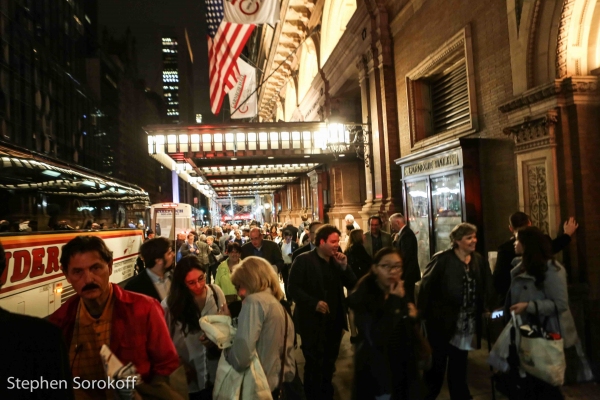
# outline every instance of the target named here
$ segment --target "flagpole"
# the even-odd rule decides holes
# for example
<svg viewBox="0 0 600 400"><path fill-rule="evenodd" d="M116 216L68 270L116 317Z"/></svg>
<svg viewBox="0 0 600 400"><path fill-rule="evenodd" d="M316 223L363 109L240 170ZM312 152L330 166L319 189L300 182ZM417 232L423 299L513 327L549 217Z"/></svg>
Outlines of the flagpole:
<svg viewBox="0 0 600 400"><path fill-rule="evenodd" d="M244 100L234 111L230 113L230 116L234 115L251 97L255 93L262 87L264 83L266 83L271 76L291 57L304 43L307 39L320 31L320 25L317 25L312 31L311 33L307 35L295 49L291 51L285 59L279 64L275 70L273 70L269 76L263 80L263 82L257 86L255 90L247 96Z"/></svg>

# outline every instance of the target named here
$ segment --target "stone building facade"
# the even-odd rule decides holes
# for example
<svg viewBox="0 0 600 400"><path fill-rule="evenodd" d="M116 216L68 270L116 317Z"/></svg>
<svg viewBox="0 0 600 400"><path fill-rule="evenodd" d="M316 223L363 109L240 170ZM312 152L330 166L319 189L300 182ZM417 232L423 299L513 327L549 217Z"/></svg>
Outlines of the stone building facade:
<svg viewBox="0 0 600 400"><path fill-rule="evenodd" d="M409 226L418 233L422 264L449 243L445 237L452 225L463 220L479 225L480 251L491 252L509 236L507 217L518 209L530 214L535 224L554 237L570 215L581 223L576 237L561 256L569 272L571 299L582 336L595 360L600 359L599 345L591 339L600 337L600 326L588 316L600 312L600 231L594 228L600 221L600 210L595 203L600 186L593 183L593 171L599 169L600 127L600 3L592 0L510 0L493 2L444 0L283 0L280 24L257 31L256 64L262 69L263 85L259 93L260 121L319 121L363 124L369 135L364 160L332 160L274 195L280 220L297 220L305 213L342 227L344 215L351 213L365 228L368 216L404 212L409 219Z"/></svg>

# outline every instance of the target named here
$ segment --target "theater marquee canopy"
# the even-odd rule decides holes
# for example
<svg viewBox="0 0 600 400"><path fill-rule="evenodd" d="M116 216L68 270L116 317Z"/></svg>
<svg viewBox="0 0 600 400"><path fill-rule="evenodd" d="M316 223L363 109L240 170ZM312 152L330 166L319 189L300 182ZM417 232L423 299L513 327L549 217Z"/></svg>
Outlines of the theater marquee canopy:
<svg viewBox="0 0 600 400"><path fill-rule="evenodd" d="M333 160L332 151L339 157L355 157L355 149L351 146L353 135L349 125L329 124L321 122L297 122L293 123L253 123L202 125L153 125L145 127L148 138L148 153L166 167L178 173L180 177L208 197L216 199L234 197L252 197L256 195L272 193L322 164Z"/></svg>

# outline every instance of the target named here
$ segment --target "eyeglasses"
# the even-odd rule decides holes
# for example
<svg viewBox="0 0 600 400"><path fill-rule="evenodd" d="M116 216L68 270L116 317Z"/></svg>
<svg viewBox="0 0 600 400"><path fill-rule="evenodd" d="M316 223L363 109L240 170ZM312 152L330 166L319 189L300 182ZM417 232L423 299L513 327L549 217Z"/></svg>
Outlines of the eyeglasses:
<svg viewBox="0 0 600 400"><path fill-rule="evenodd" d="M398 264L377 264L377 266L386 270L389 272L393 271L402 270L402 264L400 263L396 263Z"/></svg>
<svg viewBox="0 0 600 400"><path fill-rule="evenodd" d="M207 276L203 275L196 280L188 281L184 282L189 286L195 286L195 285L203 282L206 278L206 277Z"/></svg>

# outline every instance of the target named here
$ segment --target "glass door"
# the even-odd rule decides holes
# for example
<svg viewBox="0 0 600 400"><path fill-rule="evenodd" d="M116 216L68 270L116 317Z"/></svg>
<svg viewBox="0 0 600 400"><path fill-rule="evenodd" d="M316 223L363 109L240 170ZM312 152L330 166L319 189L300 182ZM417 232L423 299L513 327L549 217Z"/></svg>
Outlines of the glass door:
<svg viewBox="0 0 600 400"><path fill-rule="evenodd" d="M418 181L407 182L405 187L406 189L407 219L408 227L413 230L417 238L418 244L418 259L420 268L423 272L430 259L430 250L429 200L427 179Z"/></svg>
<svg viewBox="0 0 600 400"><path fill-rule="evenodd" d="M433 219L434 245L435 245L434 252L445 250L451 247L449 235L454 226L462 222L462 202L461 179L460 173L456 172L451 174L431 178L432 215Z"/></svg>

